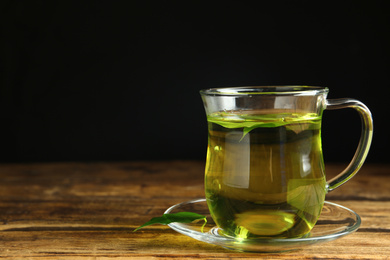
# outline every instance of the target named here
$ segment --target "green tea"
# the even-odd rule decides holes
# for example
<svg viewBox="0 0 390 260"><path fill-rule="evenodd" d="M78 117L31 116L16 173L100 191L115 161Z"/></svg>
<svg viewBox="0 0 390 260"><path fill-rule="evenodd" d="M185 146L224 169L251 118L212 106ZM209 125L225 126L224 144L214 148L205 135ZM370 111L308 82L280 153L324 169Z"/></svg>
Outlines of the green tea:
<svg viewBox="0 0 390 260"><path fill-rule="evenodd" d="M301 237L308 233L315 224L321 212L325 197L326 187L320 135L321 117L316 114L281 112L269 114L259 111L244 112L226 111L208 115L209 131L209 139L205 177L205 189L207 202L212 217L225 235L241 238L274 237L282 238Z"/></svg>

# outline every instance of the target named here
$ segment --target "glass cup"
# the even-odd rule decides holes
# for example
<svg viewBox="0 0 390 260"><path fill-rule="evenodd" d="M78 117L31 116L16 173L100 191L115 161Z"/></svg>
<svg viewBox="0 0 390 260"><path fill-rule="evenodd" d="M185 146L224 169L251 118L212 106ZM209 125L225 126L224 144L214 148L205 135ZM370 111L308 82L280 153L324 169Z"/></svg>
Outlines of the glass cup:
<svg viewBox="0 0 390 260"><path fill-rule="evenodd" d="M223 235L240 239L253 238L292 238L305 237L315 225L323 207L326 193L335 189L353 177L361 167L368 153L373 133L373 124L370 111L362 102L352 99L327 99L328 89L321 87L299 86L275 86L255 87L215 88L200 91L208 119L208 144L205 174L205 190L207 203L212 217ZM358 148L351 162L344 171L329 181L326 180L321 142L321 120L324 109L355 108L362 118L362 132Z"/></svg>

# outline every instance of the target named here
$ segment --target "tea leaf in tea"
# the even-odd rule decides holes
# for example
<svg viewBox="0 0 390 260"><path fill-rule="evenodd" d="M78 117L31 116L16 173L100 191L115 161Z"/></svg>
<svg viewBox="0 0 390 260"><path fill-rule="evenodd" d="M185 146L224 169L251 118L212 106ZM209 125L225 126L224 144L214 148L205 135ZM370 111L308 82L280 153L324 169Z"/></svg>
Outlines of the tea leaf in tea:
<svg viewBox="0 0 390 260"><path fill-rule="evenodd" d="M166 225L174 222L185 223L190 223L196 220L200 220L203 219L207 223L206 216L204 216L196 213L188 212L177 212L179 213L165 214L164 214L160 217L155 217L150 220L134 230L133 232L137 231L142 228L149 225L156 224L161 224Z"/></svg>
<svg viewBox="0 0 390 260"><path fill-rule="evenodd" d="M217 124L228 129L243 128L243 135L240 140L240 141L251 131L256 128L273 128L283 126L287 126L295 122L299 122L303 120L307 121L308 123L312 120L318 120L318 115L314 113L301 114L295 113L289 113L267 114L243 114L235 113L217 112L207 116L207 122Z"/></svg>

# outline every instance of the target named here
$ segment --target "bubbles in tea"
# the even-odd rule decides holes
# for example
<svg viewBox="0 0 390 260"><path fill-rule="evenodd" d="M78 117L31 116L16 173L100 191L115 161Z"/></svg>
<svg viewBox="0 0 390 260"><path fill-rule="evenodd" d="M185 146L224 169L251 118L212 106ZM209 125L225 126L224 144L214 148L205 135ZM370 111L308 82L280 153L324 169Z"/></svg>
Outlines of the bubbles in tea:
<svg viewBox="0 0 390 260"><path fill-rule="evenodd" d="M229 111L208 115L209 129L209 140L205 178L205 189L207 201L212 217L225 235L241 238L266 237L301 237L308 233L315 224L321 212L325 197L326 187L320 135L321 117L315 114L295 113L286 113L266 114L254 111L248 113Z"/></svg>

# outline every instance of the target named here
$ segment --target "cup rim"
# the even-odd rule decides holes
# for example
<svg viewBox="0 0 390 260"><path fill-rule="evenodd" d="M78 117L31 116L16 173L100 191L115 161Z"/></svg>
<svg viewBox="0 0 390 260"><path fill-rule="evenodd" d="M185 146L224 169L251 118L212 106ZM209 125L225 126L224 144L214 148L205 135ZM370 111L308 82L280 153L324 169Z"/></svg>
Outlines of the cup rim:
<svg viewBox="0 0 390 260"><path fill-rule="evenodd" d="M303 95L314 96L328 93L329 89L326 87L315 86L297 85L279 85L273 86L247 86L229 87L225 87L204 89L200 90L200 95L211 96L239 96L262 95Z"/></svg>

